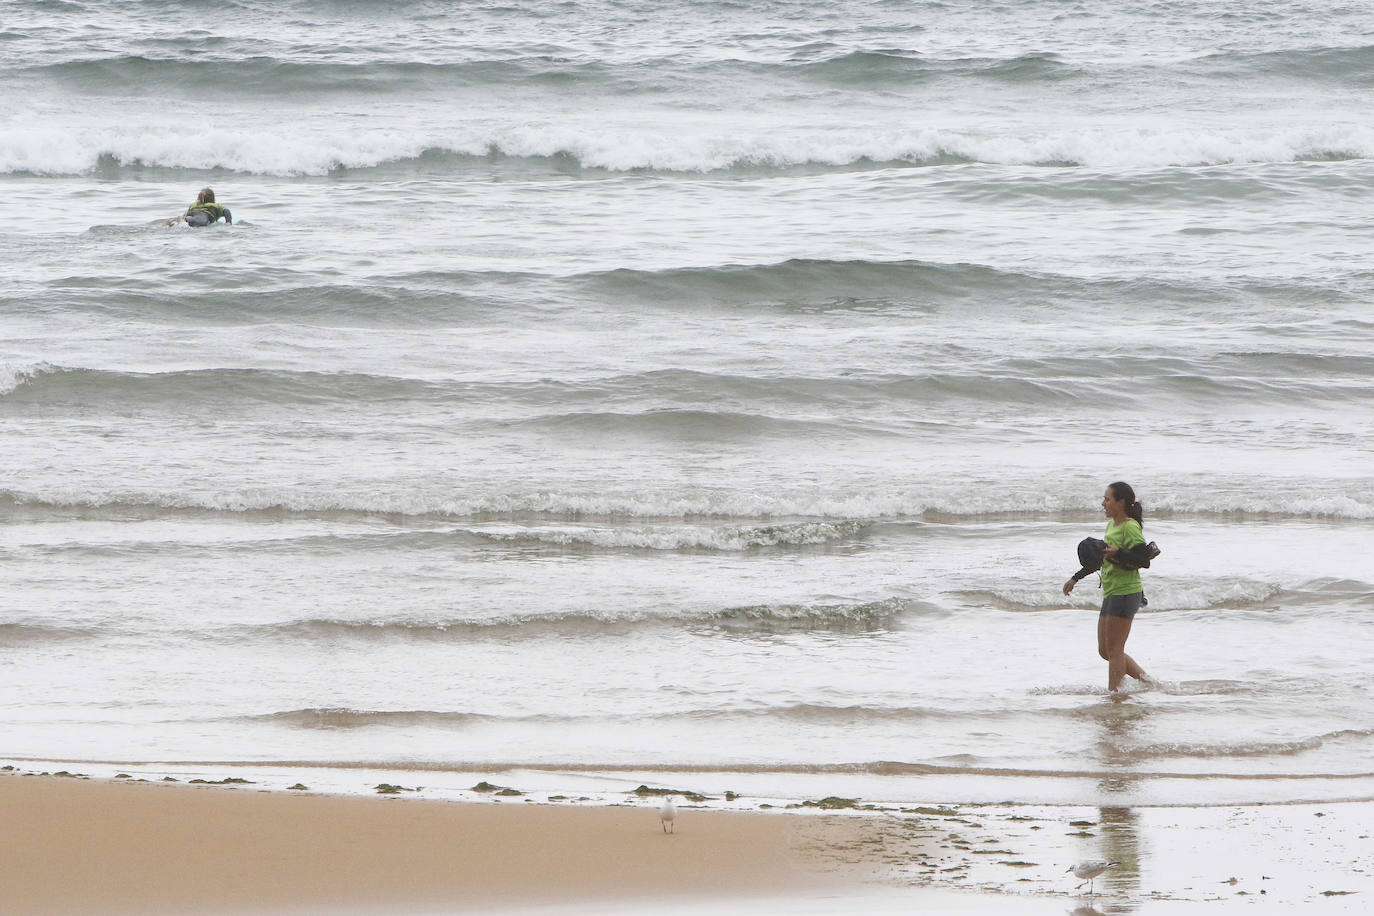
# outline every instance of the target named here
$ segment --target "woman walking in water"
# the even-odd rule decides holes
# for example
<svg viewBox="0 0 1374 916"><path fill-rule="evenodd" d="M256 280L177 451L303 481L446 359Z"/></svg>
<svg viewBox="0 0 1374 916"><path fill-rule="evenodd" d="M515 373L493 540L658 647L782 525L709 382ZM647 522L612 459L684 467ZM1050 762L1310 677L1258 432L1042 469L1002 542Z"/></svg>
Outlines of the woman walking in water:
<svg viewBox="0 0 1374 916"><path fill-rule="evenodd" d="M1108 686L1110 691L1117 691L1124 676L1128 675L1149 684L1149 679L1138 663L1125 653L1125 645L1130 633L1134 616L1143 604L1143 589L1138 567L1149 563L1150 549L1143 537L1143 508L1129 485L1123 482L1114 482L1107 487L1102 502L1104 512L1108 518L1100 577L1104 597L1098 623L1098 648L1100 656L1109 663ZM1063 593L1068 596L1084 572L1064 583Z"/></svg>

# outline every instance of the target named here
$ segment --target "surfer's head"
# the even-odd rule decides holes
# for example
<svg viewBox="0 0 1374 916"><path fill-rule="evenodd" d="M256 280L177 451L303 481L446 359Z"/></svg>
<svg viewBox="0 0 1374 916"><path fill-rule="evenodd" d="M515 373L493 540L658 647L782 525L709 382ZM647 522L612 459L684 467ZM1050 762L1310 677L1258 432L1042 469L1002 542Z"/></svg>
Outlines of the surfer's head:
<svg viewBox="0 0 1374 916"><path fill-rule="evenodd" d="M1139 524L1143 525L1143 507L1137 499L1132 487L1127 483L1119 481L1109 484L1104 495L1103 506L1108 515L1116 515L1113 511L1114 504L1119 504L1121 513L1128 517L1135 519Z"/></svg>
<svg viewBox="0 0 1374 916"><path fill-rule="evenodd" d="M197 203L215 202L215 195L212 189L208 187L204 187L198 194L197 199Z"/></svg>

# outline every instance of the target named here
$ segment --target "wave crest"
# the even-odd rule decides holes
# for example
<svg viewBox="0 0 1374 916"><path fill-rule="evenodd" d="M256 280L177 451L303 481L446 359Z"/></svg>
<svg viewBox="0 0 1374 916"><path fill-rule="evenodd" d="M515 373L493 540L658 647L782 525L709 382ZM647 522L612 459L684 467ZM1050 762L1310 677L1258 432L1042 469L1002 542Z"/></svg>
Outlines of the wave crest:
<svg viewBox="0 0 1374 916"><path fill-rule="evenodd" d="M1081 516L1081 493L1067 492L1061 498L1028 488L1023 494L1003 494L995 502L967 493L967 488L894 490L890 488L821 494L808 491L766 493L720 488L634 492L532 490L457 496L453 492L379 491L374 487L348 492L335 488L324 493L299 488L223 490L185 493L150 489L102 489L39 492L0 488L0 508L25 508L35 512L106 511L113 515L156 517L179 513L217 513L364 519L380 513L408 520L507 522L514 520L539 525L549 522L641 519L697 521L711 519L872 522L885 519L948 523ZM1275 519L1374 519L1374 505L1348 497L1316 497L1279 493L1267 502L1215 502L1212 496L1183 494L1151 504L1150 511L1173 518L1229 518L1238 515ZM1009 594L987 592L988 600L1014 609L1035 610L1050 606L1053 596L1030 603ZM1220 596L1222 601L1266 600L1264 593Z"/></svg>
<svg viewBox="0 0 1374 916"><path fill-rule="evenodd" d="M1224 744L1207 742L1191 743L1162 743L1122 749L1123 755L1136 760L1179 758L1225 759L1234 758L1261 758L1295 756L1320 748L1328 742L1334 740L1357 740L1374 736L1374 729L1346 729L1319 735L1282 741L1255 741Z"/></svg>
<svg viewBox="0 0 1374 916"><path fill-rule="evenodd" d="M180 124L145 127L17 125L0 136L0 174L76 175L99 174L115 177L157 169L196 173L218 170L287 177L373 169L450 173L497 168L572 171L691 173L816 171L924 167L957 163L1109 169L1152 169L1245 163L1276 163L1374 158L1374 128L1355 124L1268 130L1069 130L1004 134L933 128L878 130L852 128L802 129L755 134L733 128L664 130L607 125L583 126L553 123L456 127L442 131L281 131L227 127L188 137Z"/></svg>
<svg viewBox="0 0 1374 916"><path fill-rule="evenodd" d="M577 612L502 615L482 618L345 620L330 618L317 618L277 624L227 627L225 631L238 637L277 640L284 636L323 641L365 641L399 639L426 641L442 641L489 637L505 640L513 634L533 637L555 634L614 631L645 627L713 626L739 630L862 629L888 626L904 615L936 612L930 605L908 599L891 598L870 602L763 605L660 614L651 611Z"/></svg>
<svg viewBox="0 0 1374 916"><path fill-rule="evenodd" d="M473 713L414 710L385 711L322 707L301 709L241 717L244 721L283 725L292 728L335 730L354 729L378 726L415 726L451 728L488 721L500 720L504 717Z"/></svg>
<svg viewBox="0 0 1374 916"><path fill-rule="evenodd" d="M424 727L450 729L495 722L569 722L583 720L626 722L642 721L645 717L635 713L573 715L563 714L503 715L457 711L415 710L380 710L328 707L312 707L262 714L231 717L239 721L280 725L292 728L339 730L379 727ZM849 724L866 721L893 722L918 722L938 718L967 718L967 713L916 707L831 706L820 704L799 703L772 707L758 707L677 709L646 717L671 721L691 720L776 719L806 723L826 723Z"/></svg>
<svg viewBox="0 0 1374 916"><path fill-rule="evenodd" d="M76 626L62 626L39 624L11 623L0 623L0 648L18 648L91 638L95 635L93 631Z"/></svg>
<svg viewBox="0 0 1374 916"><path fill-rule="evenodd" d="M478 537L502 543L548 545L572 547L582 546L604 549L743 551L769 547L822 545L855 537L869 527L868 522L850 520L846 521L813 521L767 525L735 525L719 527L691 527L571 528L537 527L511 531L494 532L478 529L468 532Z"/></svg>

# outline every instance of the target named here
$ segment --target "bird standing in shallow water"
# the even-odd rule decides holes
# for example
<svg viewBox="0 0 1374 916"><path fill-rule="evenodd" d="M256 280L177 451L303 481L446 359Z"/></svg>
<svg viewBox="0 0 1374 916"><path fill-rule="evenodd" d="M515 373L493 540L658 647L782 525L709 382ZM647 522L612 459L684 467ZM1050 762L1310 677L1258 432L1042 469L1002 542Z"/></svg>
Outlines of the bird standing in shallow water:
<svg viewBox="0 0 1374 916"><path fill-rule="evenodd" d="M674 796L670 795L665 797L660 808L660 819L665 833L669 833L673 832L677 810L674 800Z"/></svg>
<svg viewBox="0 0 1374 916"><path fill-rule="evenodd" d="M1119 863L1100 860L1087 860L1070 867L1066 872L1071 872L1077 877L1085 880L1078 886L1078 890L1085 884L1089 885L1091 895L1093 892L1092 883L1094 879Z"/></svg>

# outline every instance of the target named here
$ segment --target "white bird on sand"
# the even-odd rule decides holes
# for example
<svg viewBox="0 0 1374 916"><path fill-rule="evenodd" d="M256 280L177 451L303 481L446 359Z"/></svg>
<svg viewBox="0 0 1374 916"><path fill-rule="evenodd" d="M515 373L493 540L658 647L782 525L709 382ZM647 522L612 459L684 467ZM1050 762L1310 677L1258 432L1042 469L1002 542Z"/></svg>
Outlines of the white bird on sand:
<svg viewBox="0 0 1374 916"><path fill-rule="evenodd" d="M664 798L660 808L660 819L665 833L669 833L673 832L677 810L674 800L675 796L669 795Z"/></svg>
<svg viewBox="0 0 1374 916"><path fill-rule="evenodd" d="M1120 863L1101 860L1087 860L1070 867L1066 872L1072 872L1075 876L1085 880L1077 886L1079 890L1085 884L1090 885L1090 894L1093 893L1092 883L1094 879Z"/></svg>

